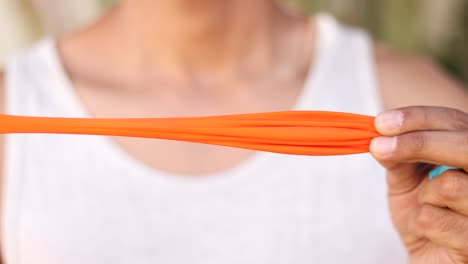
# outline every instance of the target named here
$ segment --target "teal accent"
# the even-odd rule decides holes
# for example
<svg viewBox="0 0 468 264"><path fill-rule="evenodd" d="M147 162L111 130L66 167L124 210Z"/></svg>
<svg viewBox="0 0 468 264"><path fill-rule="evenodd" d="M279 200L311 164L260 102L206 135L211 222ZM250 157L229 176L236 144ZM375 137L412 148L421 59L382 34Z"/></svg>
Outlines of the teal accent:
<svg viewBox="0 0 468 264"><path fill-rule="evenodd" d="M460 170L459 168L447 166L440 166L434 169L429 173L429 177L431 180L439 176L443 173L449 170Z"/></svg>

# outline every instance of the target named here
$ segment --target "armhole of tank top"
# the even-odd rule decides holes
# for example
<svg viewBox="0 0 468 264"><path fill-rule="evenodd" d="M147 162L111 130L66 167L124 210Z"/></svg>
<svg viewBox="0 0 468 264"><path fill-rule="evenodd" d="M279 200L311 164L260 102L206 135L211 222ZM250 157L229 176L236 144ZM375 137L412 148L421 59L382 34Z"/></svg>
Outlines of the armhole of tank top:
<svg viewBox="0 0 468 264"><path fill-rule="evenodd" d="M330 63L330 56L332 55L334 47L334 43L336 36L337 23L334 17L328 13L322 11L316 13L310 20L311 24L315 18L316 26L316 34L314 56L309 67L308 75L304 83L302 91L295 106L291 110L310 110L312 109L319 110L320 103L318 99L321 95L320 87L321 87L325 75Z"/></svg>
<svg viewBox="0 0 468 264"><path fill-rule="evenodd" d="M359 56L364 59L362 61L361 67L357 67L360 69L360 75L363 82L362 87L368 95L369 103L369 108L370 114L375 115L379 113L384 110L383 99L380 90L376 59L375 57L374 50L373 39L368 33L360 31L360 38L358 44L358 48Z"/></svg>
<svg viewBox="0 0 468 264"><path fill-rule="evenodd" d="M320 18L323 32L321 47L322 57L327 59L322 59L320 70L326 69L328 71L333 68L330 64L336 63L329 58L335 53L340 51L343 47L338 44L342 42L348 43L346 49L354 55L348 63L354 63L356 64L350 65L351 69L358 77L358 87L360 94L364 95L361 102L364 104L361 109L361 114L375 115L383 110L383 104L379 88L375 57L373 50L373 41L371 35L364 30L352 26L344 25L331 15L325 12L321 12L316 15ZM325 81L321 78L326 78L329 72L318 74L319 77L314 85L320 86ZM320 94L313 94L319 96Z"/></svg>
<svg viewBox="0 0 468 264"><path fill-rule="evenodd" d="M18 143L16 137L10 134L3 135L3 150L2 184L1 201L2 205L1 219L1 250L4 263L16 263L18 257L12 255L13 250L17 245L18 239L17 228L19 218L18 215L20 211L19 205L20 197L20 179L17 177L13 177L13 173L18 170L19 166L17 157ZM4 70L4 114L13 114L15 106L18 103L16 95L18 94L17 85L15 85L19 58L17 57L7 61Z"/></svg>

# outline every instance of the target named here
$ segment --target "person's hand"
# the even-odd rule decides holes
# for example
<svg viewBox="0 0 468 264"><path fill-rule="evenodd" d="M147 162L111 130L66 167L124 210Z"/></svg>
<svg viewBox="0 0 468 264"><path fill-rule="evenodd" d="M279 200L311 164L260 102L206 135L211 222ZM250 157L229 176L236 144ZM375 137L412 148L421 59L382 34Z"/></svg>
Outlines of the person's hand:
<svg viewBox="0 0 468 264"><path fill-rule="evenodd" d="M409 253L411 263L422 263L426 264L437 263L468 263L468 172L468 118L468 114L454 109L435 107L409 107L385 112L376 117L375 123L377 130L384 136L373 139L371 146L371 153L388 171L389 200L393 221ZM436 166L430 164L444 165L458 167L462 170L449 170L432 180L428 179L428 172Z"/></svg>

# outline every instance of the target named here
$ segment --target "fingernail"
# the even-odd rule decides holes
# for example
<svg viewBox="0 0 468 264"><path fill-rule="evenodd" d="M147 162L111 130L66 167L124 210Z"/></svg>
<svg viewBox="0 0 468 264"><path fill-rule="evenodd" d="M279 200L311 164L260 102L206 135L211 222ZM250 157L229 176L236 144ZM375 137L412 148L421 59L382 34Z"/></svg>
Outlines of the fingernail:
<svg viewBox="0 0 468 264"><path fill-rule="evenodd" d="M403 121L403 113L400 111L395 110L391 110L381 114L376 117L376 127L379 131L384 132L394 132L399 130L402 125Z"/></svg>
<svg viewBox="0 0 468 264"><path fill-rule="evenodd" d="M390 154L395 150L396 146L396 138L394 137L380 137L373 139L370 146L371 152L383 156Z"/></svg>

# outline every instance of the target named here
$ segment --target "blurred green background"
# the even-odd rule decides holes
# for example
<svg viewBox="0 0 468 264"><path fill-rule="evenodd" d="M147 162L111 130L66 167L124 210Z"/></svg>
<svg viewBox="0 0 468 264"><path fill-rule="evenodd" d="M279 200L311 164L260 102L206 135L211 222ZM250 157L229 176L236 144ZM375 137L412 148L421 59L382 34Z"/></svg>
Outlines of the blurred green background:
<svg viewBox="0 0 468 264"><path fill-rule="evenodd" d="M468 84L468 1L463 0L344 0L289 0L307 12L326 11L332 12L343 22L365 28L370 32L376 40L388 43L402 52L407 53L419 53L429 55L457 78Z"/></svg>
<svg viewBox="0 0 468 264"><path fill-rule="evenodd" d="M468 0L315 0L280 0L297 7L300 12L311 13L322 11L331 12L343 22L367 29L377 41L382 41L390 44L402 52L427 54L433 58L452 74L468 85ZM0 16L2 20L0 27L0 64L7 57L20 49L28 46L45 34L57 34L90 22L114 4L117 0L0 0Z"/></svg>

